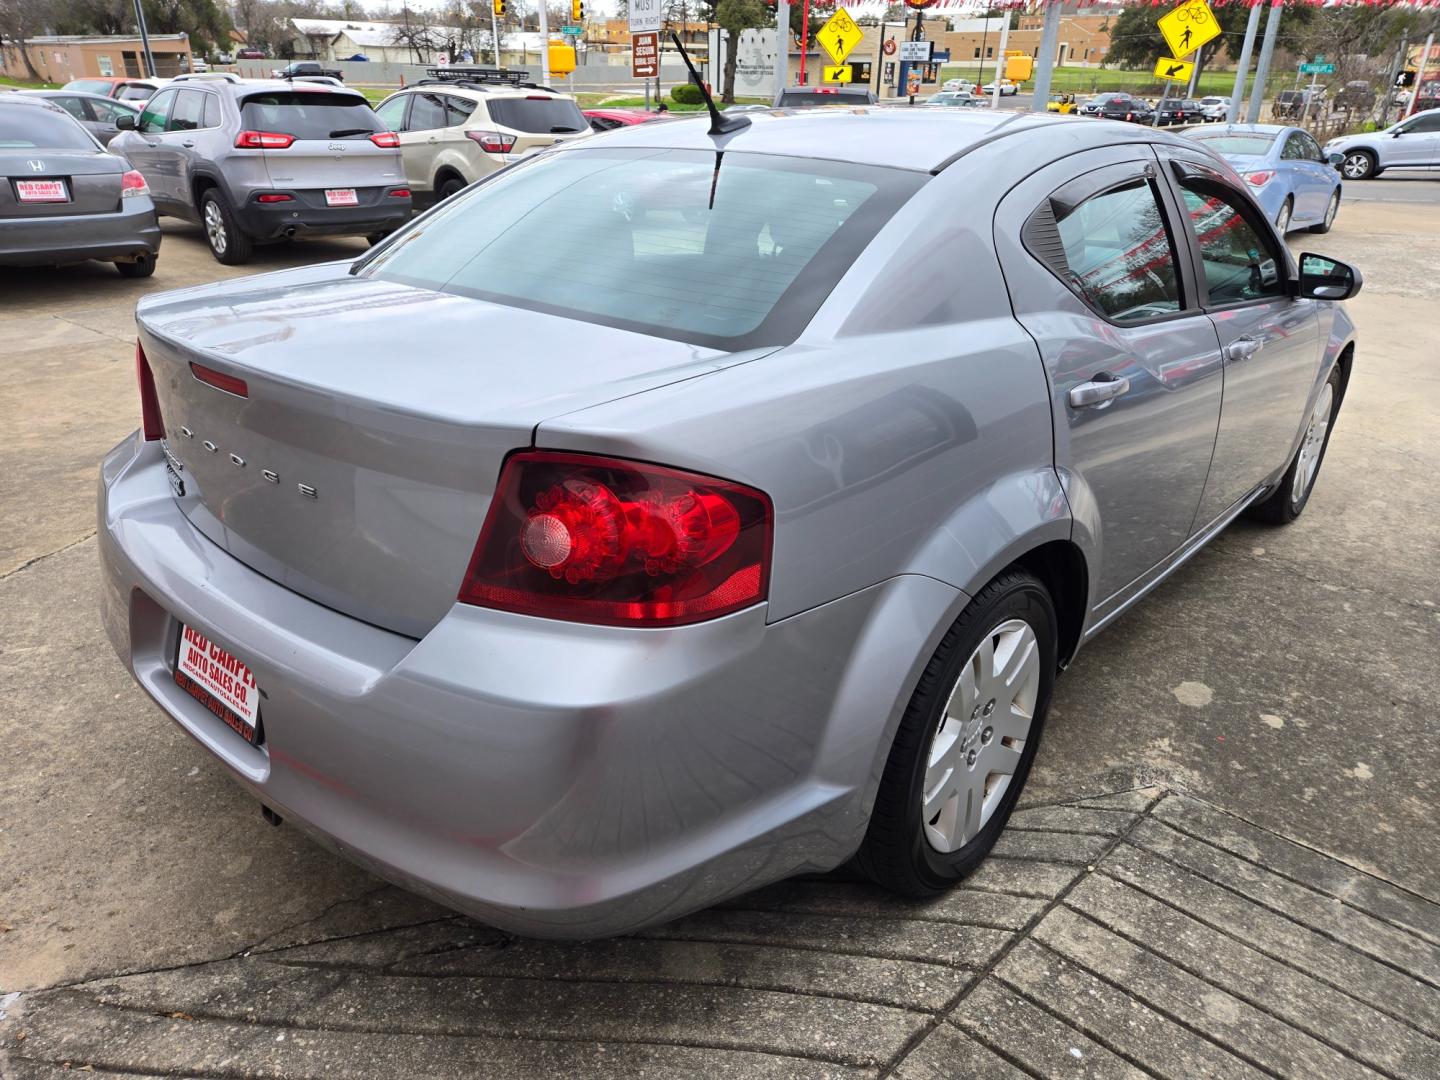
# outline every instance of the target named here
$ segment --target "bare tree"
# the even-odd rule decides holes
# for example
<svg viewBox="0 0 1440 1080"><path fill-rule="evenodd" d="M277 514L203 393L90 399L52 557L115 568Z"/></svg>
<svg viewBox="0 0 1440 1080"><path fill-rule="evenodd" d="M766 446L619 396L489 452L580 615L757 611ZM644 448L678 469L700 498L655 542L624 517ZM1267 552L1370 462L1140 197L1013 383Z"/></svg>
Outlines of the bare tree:
<svg viewBox="0 0 1440 1080"><path fill-rule="evenodd" d="M17 46L32 80L42 81L41 76L35 67L28 52L28 39L50 26L56 13L53 0L0 0L0 42L9 41Z"/></svg>
<svg viewBox="0 0 1440 1080"><path fill-rule="evenodd" d="M390 44L406 46L415 55L417 63L429 63L429 54L441 50L445 47L445 36L430 23L428 13L421 11L412 11L407 7L402 10L403 21L393 25L389 34Z"/></svg>

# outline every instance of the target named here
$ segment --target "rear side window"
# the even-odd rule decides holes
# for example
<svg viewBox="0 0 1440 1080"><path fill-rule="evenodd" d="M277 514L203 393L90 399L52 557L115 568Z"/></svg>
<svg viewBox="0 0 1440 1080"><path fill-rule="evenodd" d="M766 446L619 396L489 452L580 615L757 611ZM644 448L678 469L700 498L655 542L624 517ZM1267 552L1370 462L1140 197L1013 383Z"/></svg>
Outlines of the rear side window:
<svg viewBox="0 0 1440 1080"><path fill-rule="evenodd" d="M791 342L875 233L927 178L923 174L879 167L761 155L684 151L627 150L616 148L557 153L513 166L431 213L427 225L380 252L359 271L384 279L717 348L737 349Z"/></svg>
<svg viewBox="0 0 1440 1080"><path fill-rule="evenodd" d="M84 129L69 115L47 108L23 106L0 106L0 149L50 149L79 150L94 149L94 143Z"/></svg>
<svg viewBox="0 0 1440 1080"><path fill-rule="evenodd" d="M281 90L249 95L243 101L241 112L242 125L247 129L291 135L298 140L362 139L377 131L385 130L376 114L363 99L349 94Z"/></svg>
<svg viewBox="0 0 1440 1080"><path fill-rule="evenodd" d="M447 126L446 108L441 95L430 93L414 94L406 130L415 131L433 130Z"/></svg>
<svg viewBox="0 0 1440 1080"><path fill-rule="evenodd" d="M1069 283L1090 305L1114 321L1124 323L1155 318L1181 309L1173 246L1152 185L1143 179L1093 196L1067 212L1056 212L1056 222L1063 247Z"/></svg>
<svg viewBox="0 0 1440 1080"><path fill-rule="evenodd" d="M466 99L446 95L445 102L447 121L447 126L455 126L461 124L473 113L477 106L476 102Z"/></svg>
<svg viewBox="0 0 1440 1080"><path fill-rule="evenodd" d="M574 100L541 96L521 98L502 98L487 102L490 118L496 124L519 132L562 134L589 130L588 122Z"/></svg>
<svg viewBox="0 0 1440 1080"><path fill-rule="evenodd" d="M194 90L185 90L180 92L170 116L168 126L169 131L185 131L196 130L203 126L204 97L201 92Z"/></svg>

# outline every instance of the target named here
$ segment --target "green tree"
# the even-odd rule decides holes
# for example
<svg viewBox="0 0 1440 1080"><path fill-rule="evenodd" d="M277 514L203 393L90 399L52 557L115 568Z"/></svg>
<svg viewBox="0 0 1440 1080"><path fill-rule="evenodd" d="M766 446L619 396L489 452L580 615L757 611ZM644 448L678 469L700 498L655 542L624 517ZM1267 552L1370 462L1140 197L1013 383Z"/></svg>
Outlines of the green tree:
<svg viewBox="0 0 1440 1080"><path fill-rule="evenodd" d="M1155 22L1165 9L1142 5L1125 8L1110 25L1111 42L1104 66L1126 68L1150 68L1162 57L1170 55ZM1237 2L1212 6L1222 34L1205 47L1207 59L1214 59L1222 49L1233 61L1240 55L1250 10L1247 4ZM1317 16L1317 10L1309 4L1292 4L1284 5L1277 46L1292 52ZM1257 38L1263 31L1267 14L1262 16Z"/></svg>
<svg viewBox="0 0 1440 1080"><path fill-rule="evenodd" d="M735 102L734 87L740 34L743 30L760 27L773 22L774 15L761 0L719 0L715 7L714 20L727 35L727 42L722 82L722 103L730 104Z"/></svg>

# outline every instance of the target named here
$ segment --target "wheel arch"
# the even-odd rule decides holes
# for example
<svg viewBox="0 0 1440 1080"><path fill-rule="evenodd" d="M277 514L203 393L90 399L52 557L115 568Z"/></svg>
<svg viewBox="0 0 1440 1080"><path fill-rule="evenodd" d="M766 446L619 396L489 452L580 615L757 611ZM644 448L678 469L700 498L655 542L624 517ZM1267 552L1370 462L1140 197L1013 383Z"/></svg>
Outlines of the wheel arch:
<svg viewBox="0 0 1440 1080"><path fill-rule="evenodd" d="M1078 650L1084 626L1089 599L1089 571L1083 551L1072 539L1047 541L1019 556L1014 563L1039 579L1050 595L1057 617L1057 657L1061 670L1065 668Z"/></svg>

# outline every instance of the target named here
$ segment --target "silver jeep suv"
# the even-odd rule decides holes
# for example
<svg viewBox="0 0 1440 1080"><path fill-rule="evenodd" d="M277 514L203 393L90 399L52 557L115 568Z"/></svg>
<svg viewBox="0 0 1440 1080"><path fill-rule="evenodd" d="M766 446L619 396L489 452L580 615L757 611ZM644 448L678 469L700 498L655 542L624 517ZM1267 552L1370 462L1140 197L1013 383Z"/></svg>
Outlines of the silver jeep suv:
<svg viewBox="0 0 1440 1080"><path fill-rule="evenodd" d="M401 161L398 136L386 129L362 94L328 80L245 80L230 73L180 76L150 98L138 120L125 121L109 149L130 161L146 178L159 213L201 223L214 256L225 265L248 261L253 244L305 235L363 235L378 239L403 224L411 214L411 200Z"/></svg>

